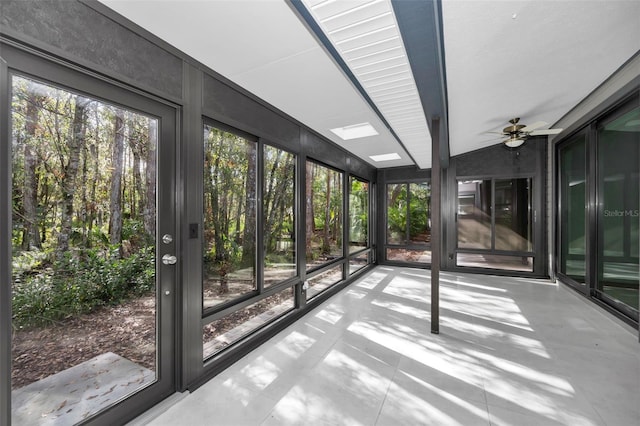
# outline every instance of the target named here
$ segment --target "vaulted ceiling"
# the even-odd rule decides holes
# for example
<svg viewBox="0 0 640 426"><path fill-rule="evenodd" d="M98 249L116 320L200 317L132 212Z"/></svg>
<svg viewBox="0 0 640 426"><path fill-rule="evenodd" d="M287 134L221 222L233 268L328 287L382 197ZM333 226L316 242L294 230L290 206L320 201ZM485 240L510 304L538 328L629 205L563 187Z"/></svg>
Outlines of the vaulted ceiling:
<svg viewBox="0 0 640 426"><path fill-rule="evenodd" d="M510 118L519 117L525 124L543 120L551 126L640 50L640 0L555 0L467 1L365 0L100 0L105 5L376 167L393 167L414 164L421 168L431 168L431 118L440 116L451 156L499 143L489 132L502 129ZM369 123L378 134L346 140L337 135L356 131L349 126ZM374 161L374 156L396 153L397 159Z"/></svg>

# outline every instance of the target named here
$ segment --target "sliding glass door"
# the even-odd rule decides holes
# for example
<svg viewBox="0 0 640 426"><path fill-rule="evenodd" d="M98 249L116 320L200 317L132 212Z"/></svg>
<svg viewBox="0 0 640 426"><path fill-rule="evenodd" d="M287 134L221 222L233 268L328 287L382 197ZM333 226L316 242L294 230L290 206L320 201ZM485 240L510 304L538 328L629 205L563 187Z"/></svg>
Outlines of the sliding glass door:
<svg viewBox="0 0 640 426"><path fill-rule="evenodd" d="M639 264L640 182L640 110L636 96L607 115L593 122L588 127L558 145L558 261L557 270L560 277L586 294L597 298L632 319L638 321L640 276Z"/></svg>
<svg viewBox="0 0 640 426"><path fill-rule="evenodd" d="M560 169L558 195L559 193L560 227L559 267L558 272L568 277L580 286L585 286L587 273L587 225L588 221L587 188L586 134L582 133L569 140L559 151L559 161Z"/></svg>
<svg viewBox="0 0 640 426"><path fill-rule="evenodd" d="M639 201L640 189L640 107L624 111L599 125L597 133L598 139L598 207L597 216L598 230L597 259L597 283L596 294L606 301L614 304L629 314L637 317L639 304L639 227L640 205Z"/></svg>

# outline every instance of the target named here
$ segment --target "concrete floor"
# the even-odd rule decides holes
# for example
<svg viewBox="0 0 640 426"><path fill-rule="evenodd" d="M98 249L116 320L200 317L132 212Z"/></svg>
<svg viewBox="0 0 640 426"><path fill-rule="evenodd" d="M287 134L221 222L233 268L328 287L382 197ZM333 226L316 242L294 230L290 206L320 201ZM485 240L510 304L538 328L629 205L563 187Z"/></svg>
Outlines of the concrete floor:
<svg viewBox="0 0 640 426"><path fill-rule="evenodd" d="M465 274L441 273L441 335L430 334L429 271L408 268L378 267L191 394L178 394L131 423L138 425L440 425L598 425L623 426L640 424L640 346L637 332L566 287L546 281Z"/></svg>

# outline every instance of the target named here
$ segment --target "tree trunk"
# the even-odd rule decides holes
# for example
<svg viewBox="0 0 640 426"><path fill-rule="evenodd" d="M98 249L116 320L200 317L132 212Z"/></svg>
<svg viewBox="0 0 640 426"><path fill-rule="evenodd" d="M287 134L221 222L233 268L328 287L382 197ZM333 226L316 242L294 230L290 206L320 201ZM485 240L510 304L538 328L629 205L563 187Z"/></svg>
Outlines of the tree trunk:
<svg viewBox="0 0 640 426"><path fill-rule="evenodd" d="M325 215L323 237L323 244L322 251L324 255L329 255L331 251L330 247L330 243L331 207L331 172L327 169L326 178L326 192Z"/></svg>
<svg viewBox="0 0 640 426"><path fill-rule="evenodd" d="M149 136L148 140L145 179L146 197L144 208L144 224L145 230L150 237L155 240L156 226L156 187L157 165L156 158L158 138L158 122L154 119L149 119Z"/></svg>
<svg viewBox="0 0 640 426"><path fill-rule="evenodd" d="M314 235L314 229L313 202L314 194L313 190L314 172L316 167L314 163L308 162L306 168L305 185L306 201L305 199L306 209L305 221L306 237L306 255L307 259L312 259L313 255L312 246L312 242Z"/></svg>
<svg viewBox="0 0 640 426"><path fill-rule="evenodd" d="M247 266L255 266L256 237L256 187L257 177L256 173L257 147L255 143L249 142L247 146L247 175L245 187L246 200L243 242L242 265Z"/></svg>
<svg viewBox="0 0 640 426"><path fill-rule="evenodd" d="M34 94L31 82L27 88L26 108L25 117L26 122L25 127L26 132L24 143L24 174L23 201L24 218L22 247L23 251L41 247L41 242L38 225L39 223L37 210L38 202L37 194L38 190L38 179L36 174L36 170L38 165L38 159L35 150L36 145L35 140L38 125L39 113L42 103L42 98Z"/></svg>
<svg viewBox="0 0 640 426"><path fill-rule="evenodd" d="M122 180L124 147L124 113L120 110L116 111L114 126L114 139L112 149L112 168L110 194L109 240L112 245L120 245L122 238Z"/></svg>
<svg viewBox="0 0 640 426"><path fill-rule="evenodd" d="M66 141L68 152L68 160L64 168L63 175L61 179L61 190L60 215L61 219L60 228L57 238L57 243L56 258L61 259L69 248L69 241L72 231L73 209L73 198L76 188L76 183L80 157L80 153L85 143L86 130L85 119L86 110L89 100L78 96L75 102L74 115L72 125L72 134Z"/></svg>
<svg viewBox="0 0 640 426"><path fill-rule="evenodd" d="M224 245L222 227L222 218L219 205L220 203L220 188L222 184L220 174L220 159L222 148L222 140L217 146L217 151L213 166L211 173L213 184L211 191L211 203L214 233L215 262L221 263L226 259Z"/></svg>

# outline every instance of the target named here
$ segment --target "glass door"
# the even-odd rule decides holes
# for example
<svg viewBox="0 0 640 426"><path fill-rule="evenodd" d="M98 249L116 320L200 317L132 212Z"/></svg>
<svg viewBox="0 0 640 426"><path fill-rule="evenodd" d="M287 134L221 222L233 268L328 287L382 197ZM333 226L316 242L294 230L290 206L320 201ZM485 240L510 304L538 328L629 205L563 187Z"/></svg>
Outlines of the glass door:
<svg viewBox="0 0 640 426"><path fill-rule="evenodd" d="M558 190L559 198L559 241L558 272L569 278L585 292L587 292L587 236L588 210L587 197L588 191L587 180L586 137L584 132L570 139L559 151L559 186Z"/></svg>
<svg viewBox="0 0 640 426"><path fill-rule="evenodd" d="M174 390L172 322L176 273L175 211L174 109L86 78L71 78L61 71L65 87L17 73L10 76L12 274L11 279L12 330L11 343L11 424L76 424L108 411L115 424L123 416L147 407Z"/></svg>
<svg viewBox="0 0 640 426"><path fill-rule="evenodd" d="M598 128L598 243L597 247L598 271L596 295L608 303L612 303L618 308L637 320L639 304L639 245L640 187L640 108L625 109L614 118L603 122Z"/></svg>

